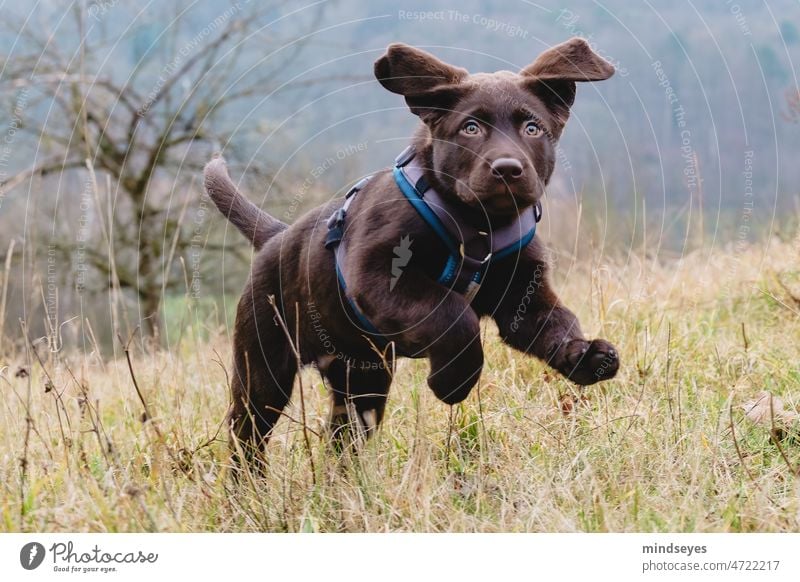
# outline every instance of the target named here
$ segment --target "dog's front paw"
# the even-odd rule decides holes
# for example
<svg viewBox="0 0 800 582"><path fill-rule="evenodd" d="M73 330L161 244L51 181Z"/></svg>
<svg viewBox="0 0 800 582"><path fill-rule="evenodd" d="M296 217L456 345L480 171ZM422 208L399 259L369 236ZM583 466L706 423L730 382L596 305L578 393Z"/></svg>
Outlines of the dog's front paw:
<svg viewBox="0 0 800 582"><path fill-rule="evenodd" d="M580 339L572 341L565 346L565 355L566 366L562 371L567 378L580 385L588 385L613 378L617 373L619 366L619 357L616 348L606 340L596 339L590 342Z"/></svg>

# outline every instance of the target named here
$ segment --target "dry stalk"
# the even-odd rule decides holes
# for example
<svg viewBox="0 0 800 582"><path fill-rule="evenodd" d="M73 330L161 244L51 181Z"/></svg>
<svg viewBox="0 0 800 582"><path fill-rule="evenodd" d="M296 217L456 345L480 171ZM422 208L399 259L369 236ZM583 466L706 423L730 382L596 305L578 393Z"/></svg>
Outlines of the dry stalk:
<svg viewBox="0 0 800 582"><path fill-rule="evenodd" d="M138 326L127 342L123 342L121 337L117 337L123 345L123 350L125 355L130 376L136 392L144 410L143 420L146 425L149 422L161 443L164 447L173 463L190 481L195 481L190 468L185 466L185 463L179 460L172 449L168 444L160 427L157 421L153 416L136 378L130 352L130 345L138 329Z"/></svg>

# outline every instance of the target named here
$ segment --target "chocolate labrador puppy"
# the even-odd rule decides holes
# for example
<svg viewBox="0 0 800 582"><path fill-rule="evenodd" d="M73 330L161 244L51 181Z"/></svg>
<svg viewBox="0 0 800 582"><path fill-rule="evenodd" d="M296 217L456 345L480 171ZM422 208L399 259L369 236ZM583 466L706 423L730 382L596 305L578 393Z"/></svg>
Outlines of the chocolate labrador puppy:
<svg viewBox="0 0 800 582"><path fill-rule="evenodd" d="M472 74L413 47L393 43L373 67L377 79L387 90L401 95L421 123L410 145L391 168L379 172L355 186L346 197L313 210L289 226L260 210L237 191L220 156L211 161L205 169L205 187L221 212L250 240L258 251L237 311L233 341L234 361L229 418L231 433L250 454L263 448L290 397L299 365L317 364L332 392L331 433L371 434L382 421L396 355L430 360L429 386L440 400L451 405L465 400L478 380L484 363L479 324L481 317L493 317L504 343L540 359L577 384L587 385L612 378L620 366L615 348L603 339L586 340L574 314L561 303L549 284L543 246L533 234L541 211L540 201L554 169L557 143L569 116L579 82L608 79L615 69L576 37L546 51L522 71Z"/></svg>

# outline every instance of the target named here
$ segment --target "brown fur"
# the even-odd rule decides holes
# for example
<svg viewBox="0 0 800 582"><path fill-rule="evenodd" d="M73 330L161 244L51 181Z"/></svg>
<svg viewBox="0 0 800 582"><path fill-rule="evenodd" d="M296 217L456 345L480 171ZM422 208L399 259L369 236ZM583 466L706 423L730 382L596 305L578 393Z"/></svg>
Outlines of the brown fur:
<svg viewBox="0 0 800 582"><path fill-rule="evenodd" d="M505 343L542 360L574 382L585 385L614 377L619 366L617 352L606 340L586 340L574 315L561 303L549 284L543 246L537 237L516 255L492 264L473 303L435 281L447 254L441 242L399 191L389 170L377 173L355 199L346 217L347 289L365 316L406 356L429 359L431 369L427 383L439 399L450 405L464 400L478 380L483 364L479 319L492 316ZM331 428L335 433L348 423L369 435L381 422L392 376L391 359L380 356L349 310L336 277L333 252L324 248L327 217L343 204L341 199L310 211L290 227L256 208L237 192L220 157L209 163L205 173L207 191L220 209L259 250L237 311L234 336L234 369L229 419L233 434L253 452L264 445L290 397L298 365L267 297L274 296L292 335L297 321L302 365L317 364L332 390ZM575 82L608 79L614 68L592 52L585 40L574 39L550 49L518 74L504 72L471 75L420 50L393 43L375 65L375 75L386 89L404 96L410 108L423 121L413 140L431 186L460 205L468 218L491 229L541 199L555 164L555 148L575 96ZM412 258L390 291L393 252L402 237L410 237ZM522 169L521 176L498 178L491 164L500 159L515 159ZM466 133L466 120L475 119L481 132L474 135ZM542 129L538 136L525 133L531 119Z"/></svg>

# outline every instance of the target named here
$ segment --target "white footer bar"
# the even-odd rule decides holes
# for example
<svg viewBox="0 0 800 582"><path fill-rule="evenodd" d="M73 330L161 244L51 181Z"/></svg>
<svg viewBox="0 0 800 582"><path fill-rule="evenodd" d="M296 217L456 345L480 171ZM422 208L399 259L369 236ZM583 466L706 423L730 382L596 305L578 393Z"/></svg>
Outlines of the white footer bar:
<svg viewBox="0 0 800 582"><path fill-rule="evenodd" d="M88 579L123 581L162 580L169 576L192 576L204 580L274 580L277 575L300 581L407 580L509 581L514 580L593 580L597 579L634 580L800 580L800 534L69 534L0 534L0 580L70 580Z"/></svg>

